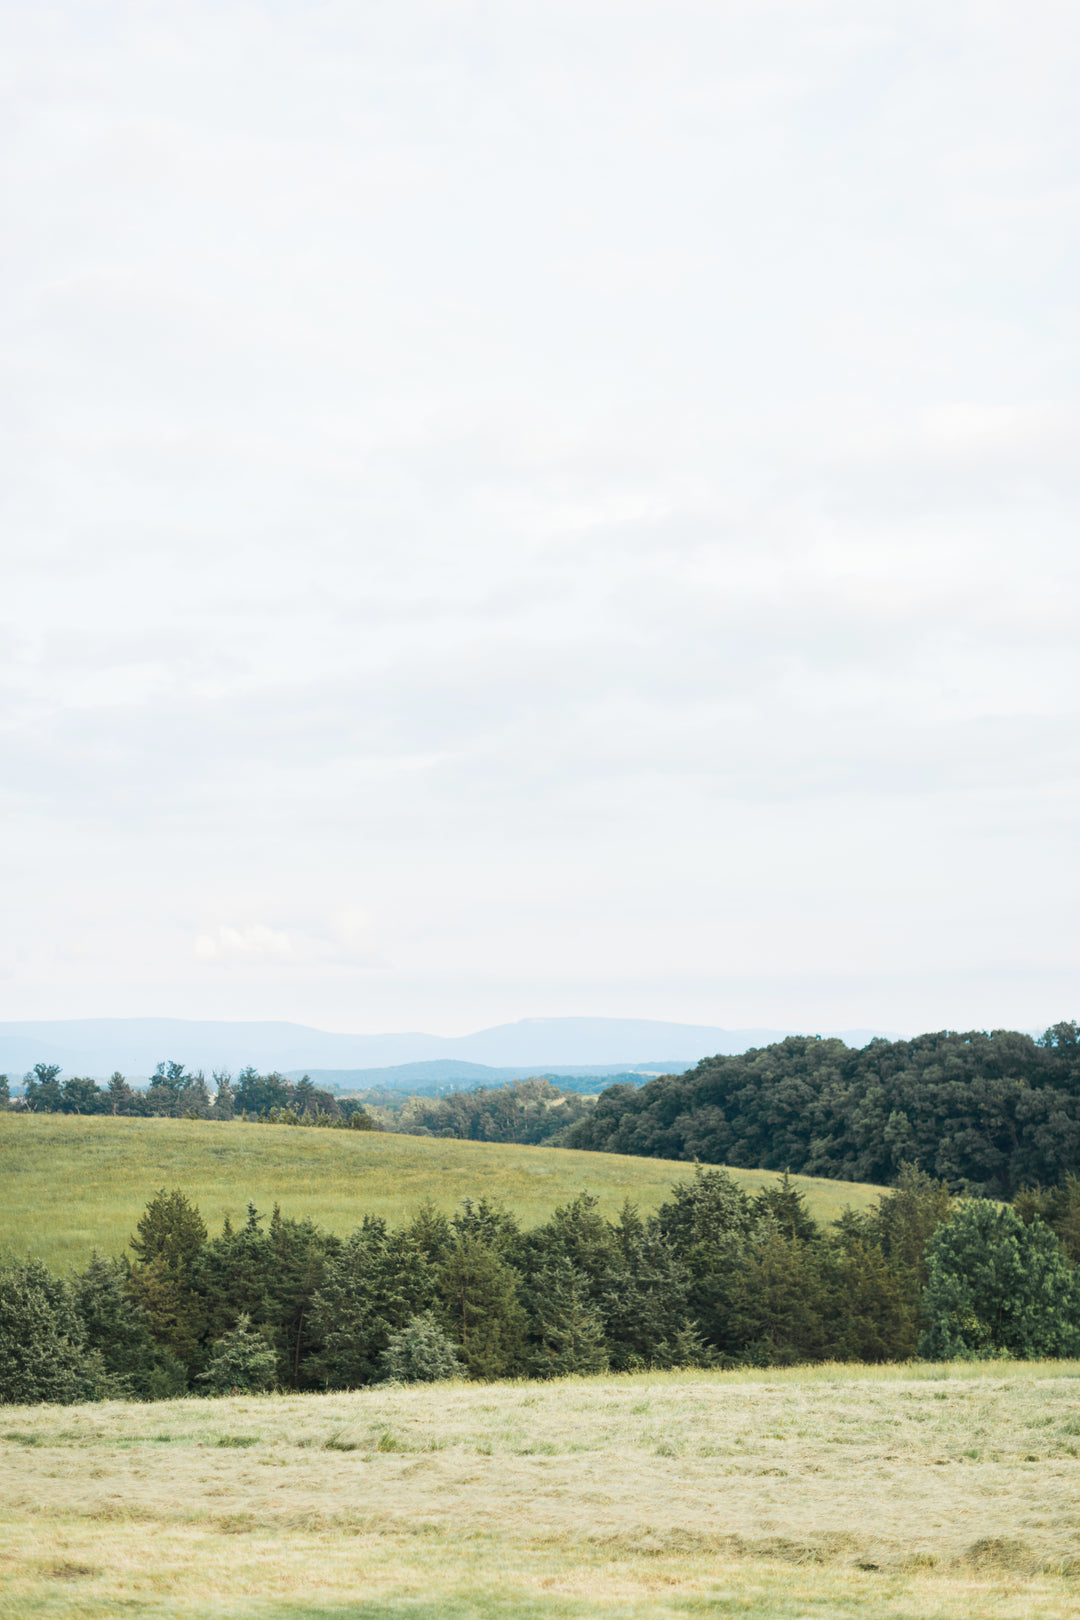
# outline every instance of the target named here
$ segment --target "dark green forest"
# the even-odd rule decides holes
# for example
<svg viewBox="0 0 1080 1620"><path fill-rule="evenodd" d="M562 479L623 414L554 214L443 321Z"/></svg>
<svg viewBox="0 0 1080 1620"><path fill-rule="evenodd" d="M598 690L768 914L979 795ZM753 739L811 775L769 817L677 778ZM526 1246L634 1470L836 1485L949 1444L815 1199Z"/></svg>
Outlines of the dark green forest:
<svg viewBox="0 0 1080 1620"><path fill-rule="evenodd" d="M637 1088L617 1086L602 1092L594 1110L556 1139L561 1146L772 1170L890 1185L904 1162L913 1162L954 1189L1008 1199L1024 1184L1057 1184L1080 1167L1080 1027L1062 1021L1038 1039L1013 1031L925 1034L911 1040L876 1040L857 1050L836 1039L795 1037L738 1055L709 1057L683 1075L658 1077Z"/></svg>
<svg viewBox="0 0 1080 1620"><path fill-rule="evenodd" d="M125 1252L62 1279L34 1261L0 1265L0 1402L153 1399L189 1394L350 1389L385 1380L416 1381L456 1376L482 1380L675 1367L764 1367L809 1362L1079 1355L1080 1343L1080 1180L1023 1192L1012 1205L975 1198L956 1201L943 1183L910 1166L874 1208L821 1230L786 1175L751 1199L724 1170L698 1168L654 1215L644 1220L630 1204L609 1222L586 1191L529 1231L502 1207L466 1200L451 1218L429 1205L398 1229L371 1215L344 1238L311 1223L248 1207L247 1221L211 1237L197 1208L180 1189L159 1192L148 1204Z"/></svg>

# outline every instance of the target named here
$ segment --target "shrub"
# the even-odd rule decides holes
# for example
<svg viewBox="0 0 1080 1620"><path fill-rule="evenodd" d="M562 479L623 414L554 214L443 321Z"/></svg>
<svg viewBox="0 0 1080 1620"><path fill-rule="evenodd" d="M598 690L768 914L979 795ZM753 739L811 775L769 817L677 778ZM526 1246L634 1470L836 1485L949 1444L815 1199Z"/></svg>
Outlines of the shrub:
<svg viewBox="0 0 1080 1620"><path fill-rule="evenodd" d="M430 1310L412 1316L402 1329L390 1334L386 1348L378 1360L383 1379L405 1382L430 1382L463 1377L463 1370L456 1345L440 1326Z"/></svg>

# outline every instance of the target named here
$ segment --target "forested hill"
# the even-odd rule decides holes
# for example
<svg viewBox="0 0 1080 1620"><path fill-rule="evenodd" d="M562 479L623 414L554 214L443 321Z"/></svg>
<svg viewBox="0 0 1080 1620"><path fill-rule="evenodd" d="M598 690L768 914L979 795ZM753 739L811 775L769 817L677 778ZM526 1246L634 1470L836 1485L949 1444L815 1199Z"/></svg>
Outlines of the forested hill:
<svg viewBox="0 0 1080 1620"><path fill-rule="evenodd" d="M1040 1039L1012 1031L925 1034L911 1040L874 1039L864 1048L849 1048L839 1039L792 1037L743 1054L708 1058L683 1075L657 1077L638 1089L617 1085L602 1093L593 1112L559 1138L563 1146L794 1172L864 1182L891 1183L905 1160L959 1188L1007 1197L1023 1184L1055 1184L1080 1170L1080 1027L1070 1022L1057 1024Z"/></svg>

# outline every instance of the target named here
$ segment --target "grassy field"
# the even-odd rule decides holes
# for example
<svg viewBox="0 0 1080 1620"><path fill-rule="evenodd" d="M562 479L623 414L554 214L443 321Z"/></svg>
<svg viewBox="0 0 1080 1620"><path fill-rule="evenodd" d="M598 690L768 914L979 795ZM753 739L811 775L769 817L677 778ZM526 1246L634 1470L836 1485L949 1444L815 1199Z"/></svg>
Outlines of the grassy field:
<svg viewBox="0 0 1080 1620"><path fill-rule="evenodd" d="M449 1212L466 1196L502 1198L527 1225L538 1223L585 1187L599 1197L603 1211L614 1216L627 1196L648 1212L666 1199L673 1183L694 1173L686 1162L405 1136L182 1120L0 1115L0 1176L6 1194L0 1202L0 1252L31 1253L56 1269L86 1262L94 1248L115 1253L125 1247L141 1209L159 1187L180 1187L197 1202L213 1231L226 1213L241 1217L249 1199L266 1211L277 1201L288 1216L310 1215L331 1231L346 1233L369 1211L401 1222L428 1196ZM817 1219L833 1220L847 1204L862 1209L882 1194L880 1187L796 1177ZM738 1169L731 1173L750 1191L776 1178Z"/></svg>
<svg viewBox="0 0 1080 1620"><path fill-rule="evenodd" d="M128 1616L135 1620L228 1616L265 1620L583 1620L672 1620L693 1615L745 1620L1055 1620L1080 1613L1080 1363L878 1369L843 1367L760 1374L656 1374L532 1384L383 1387L347 1394L0 1411L0 1615L26 1617Z"/></svg>

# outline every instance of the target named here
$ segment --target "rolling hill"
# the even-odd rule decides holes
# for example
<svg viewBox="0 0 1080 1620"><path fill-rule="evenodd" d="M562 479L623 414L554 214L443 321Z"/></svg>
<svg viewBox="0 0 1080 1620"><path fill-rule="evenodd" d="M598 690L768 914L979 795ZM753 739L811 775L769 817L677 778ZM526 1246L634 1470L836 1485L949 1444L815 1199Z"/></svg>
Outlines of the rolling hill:
<svg viewBox="0 0 1080 1620"><path fill-rule="evenodd" d="M139 1213L156 1190L179 1186L196 1201L213 1231L225 1215L242 1216L249 1199L266 1211L277 1201L286 1215L309 1215L334 1232L346 1233L369 1211L400 1222L429 1197L449 1212L465 1197L502 1199L526 1225L536 1224L585 1187L599 1197L603 1212L613 1217L627 1197L649 1212L666 1199L673 1183L693 1174L686 1162L588 1152L375 1133L296 1129L236 1122L0 1114L0 1176L7 1193L0 1207L0 1252L31 1253L55 1269L85 1263L94 1249L116 1253L125 1247ZM833 1220L845 1206L866 1207L884 1191L880 1187L796 1177L819 1221ZM731 1173L751 1191L774 1179L766 1173L738 1170Z"/></svg>

